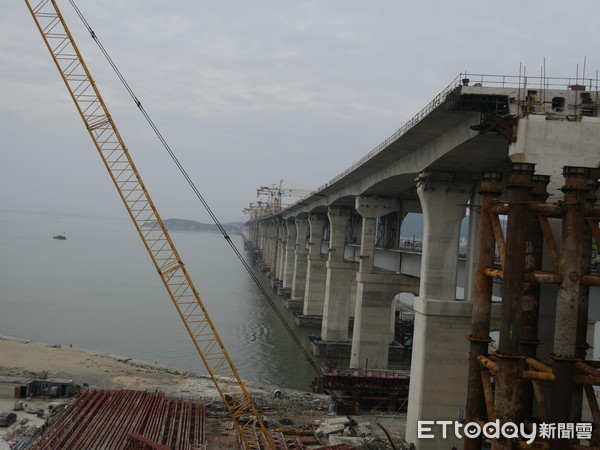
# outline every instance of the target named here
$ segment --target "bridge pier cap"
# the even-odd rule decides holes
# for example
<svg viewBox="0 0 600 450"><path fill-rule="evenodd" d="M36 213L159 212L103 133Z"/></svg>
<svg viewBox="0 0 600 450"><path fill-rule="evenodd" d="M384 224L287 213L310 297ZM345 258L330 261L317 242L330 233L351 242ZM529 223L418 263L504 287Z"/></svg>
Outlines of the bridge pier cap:
<svg viewBox="0 0 600 450"><path fill-rule="evenodd" d="M397 199L375 196L357 196L355 200L355 209L363 218L377 218L399 210L400 208L400 201Z"/></svg>

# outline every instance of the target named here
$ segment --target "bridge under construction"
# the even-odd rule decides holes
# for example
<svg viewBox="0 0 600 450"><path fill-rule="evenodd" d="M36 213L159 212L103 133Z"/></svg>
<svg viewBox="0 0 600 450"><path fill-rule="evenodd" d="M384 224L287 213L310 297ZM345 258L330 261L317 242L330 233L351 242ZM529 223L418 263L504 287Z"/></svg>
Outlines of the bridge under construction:
<svg viewBox="0 0 600 450"><path fill-rule="evenodd" d="M350 368L387 370L399 298L411 293L414 323L406 437L420 449L462 447L475 450L491 444L493 448L559 448L600 447L600 411L592 386L600 384L600 362L593 357L594 322L600 319L600 311L594 304L600 280L592 265L600 242L600 209L597 205L600 157L600 123L597 79L539 78L461 74L408 123L347 170L292 205L275 208L253 208L244 233L275 288L299 313L298 324L321 324L319 346L348 347ZM517 437L486 439L445 437L419 438L418 421L458 421L482 424L489 422L524 424L593 424L593 433L538 436L532 445ZM403 234L403 221L410 212L423 215L422 246L406 248L411 239ZM459 251L461 238L466 239L466 251ZM463 222L469 234L460 234Z"/></svg>

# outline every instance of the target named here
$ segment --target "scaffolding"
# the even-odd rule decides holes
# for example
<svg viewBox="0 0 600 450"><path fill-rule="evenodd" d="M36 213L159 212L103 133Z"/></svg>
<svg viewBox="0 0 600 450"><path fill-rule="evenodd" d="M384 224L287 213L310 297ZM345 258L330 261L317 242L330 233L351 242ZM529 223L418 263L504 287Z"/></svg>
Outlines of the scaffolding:
<svg viewBox="0 0 600 450"><path fill-rule="evenodd" d="M589 286L600 286L600 276L591 273L592 243L600 244L600 208L596 206L599 168L564 167L563 200L557 203L546 203L549 194L545 191L551 177L534 174L534 165L527 163L511 163L506 187L507 201L501 201L503 190L501 173L485 173L482 178L476 276L474 280L472 330L469 336L470 348L466 418L468 422L484 423L498 420L500 424L513 423L531 427L534 423L580 425L590 432L587 440L592 448L600 447L600 411L592 386L600 384L600 362L587 359L587 337ZM554 437L529 444L502 436L492 441L492 449L533 448L549 448L556 449L585 448L574 433L557 433ZM539 293L543 285L555 285L556 306L552 345L540 341L543 324L540 304L549 300ZM502 280L501 314L497 350L489 354L493 285L493 280ZM584 393L592 413L593 426L583 422L580 417ZM464 449L480 449L484 444L480 435L476 438L465 438ZM545 250L553 270L542 271L542 257ZM507 215L506 233L501 229L500 218ZM543 345L552 347L550 352L541 352ZM494 259L497 250L499 262Z"/></svg>

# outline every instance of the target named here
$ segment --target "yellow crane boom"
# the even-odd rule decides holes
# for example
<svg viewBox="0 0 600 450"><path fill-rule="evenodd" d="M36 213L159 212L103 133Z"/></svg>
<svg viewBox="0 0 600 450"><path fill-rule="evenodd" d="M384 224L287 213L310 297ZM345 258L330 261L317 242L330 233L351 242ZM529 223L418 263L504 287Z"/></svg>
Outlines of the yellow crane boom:
<svg viewBox="0 0 600 450"><path fill-rule="evenodd" d="M33 4L30 0L25 1L92 139L143 242L175 306L236 426L242 441L248 449L276 448L223 343L187 271L116 127L67 26L55 0L43 0Z"/></svg>

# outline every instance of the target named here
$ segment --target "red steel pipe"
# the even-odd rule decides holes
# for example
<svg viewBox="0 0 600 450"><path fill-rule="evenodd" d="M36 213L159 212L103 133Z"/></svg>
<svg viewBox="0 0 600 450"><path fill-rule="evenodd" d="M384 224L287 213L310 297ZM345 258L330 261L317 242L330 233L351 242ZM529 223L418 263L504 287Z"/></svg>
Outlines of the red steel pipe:
<svg viewBox="0 0 600 450"><path fill-rule="evenodd" d="M508 217L506 233L506 249L505 260L511 262L504 267L503 296L501 306L500 331L498 351L495 398L494 402L496 417L501 423L512 422L517 423L521 420L518 415L522 408L522 398L520 390L519 378L521 366L520 345L522 321L522 306L525 266L525 251L527 239L527 226L529 222L529 203L531 202L532 180L534 165L527 163L510 163L510 181L508 187ZM493 439L492 450L509 450L513 448L514 440L502 436L498 439Z"/></svg>
<svg viewBox="0 0 600 450"><path fill-rule="evenodd" d="M582 248L582 238L584 216L583 211L587 189L587 172L585 168L579 167L564 167L563 172L565 179L565 184L563 188L565 211L562 229L562 242L560 256L560 273L563 278L557 294L556 315L554 338L553 368L556 378L552 386L551 419L553 423L567 423L575 421L572 415L573 382L575 371L577 320L578 304L580 300L580 287ZM557 439L551 440L551 449L556 450L566 450L570 447L568 439Z"/></svg>
<svg viewBox="0 0 600 450"><path fill-rule="evenodd" d="M520 345L520 353L527 358L536 358L537 347L539 343L538 338L538 324L540 293L540 283L536 280L531 280L526 276L523 289L522 308L522 329ZM525 260L525 270L527 276L541 270L542 262L543 236L537 215L529 213L527 228L527 238ZM521 410L516 414L522 419L532 419L534 391L532 383L526 380L520 380L520 389L522 397ZM532 193L532 201L543 204L549 196L547 189L550 179L549 175L532 175L533 188Z"/></svg>
<svg viewBox="0 0 600 450"><path fill-rule="evenodd" d="M484 388L480 366L479 357L487 357L488 351L490 326L492 291L492 280L485 275L484 270L488 267L493 265L495 249L491 218L489 210L500 193L501 174L496 173L487 173L482 176L480 192L481 198L481 207L478 240L478 256L473 298L472 330L469 336L470 344L468 386L466 408L467 421L477 417L483 418L488 416ZM481 438L464 438L464 450L481 449ZM489 416L494 416L493 412L489 412Z"/></svg>

